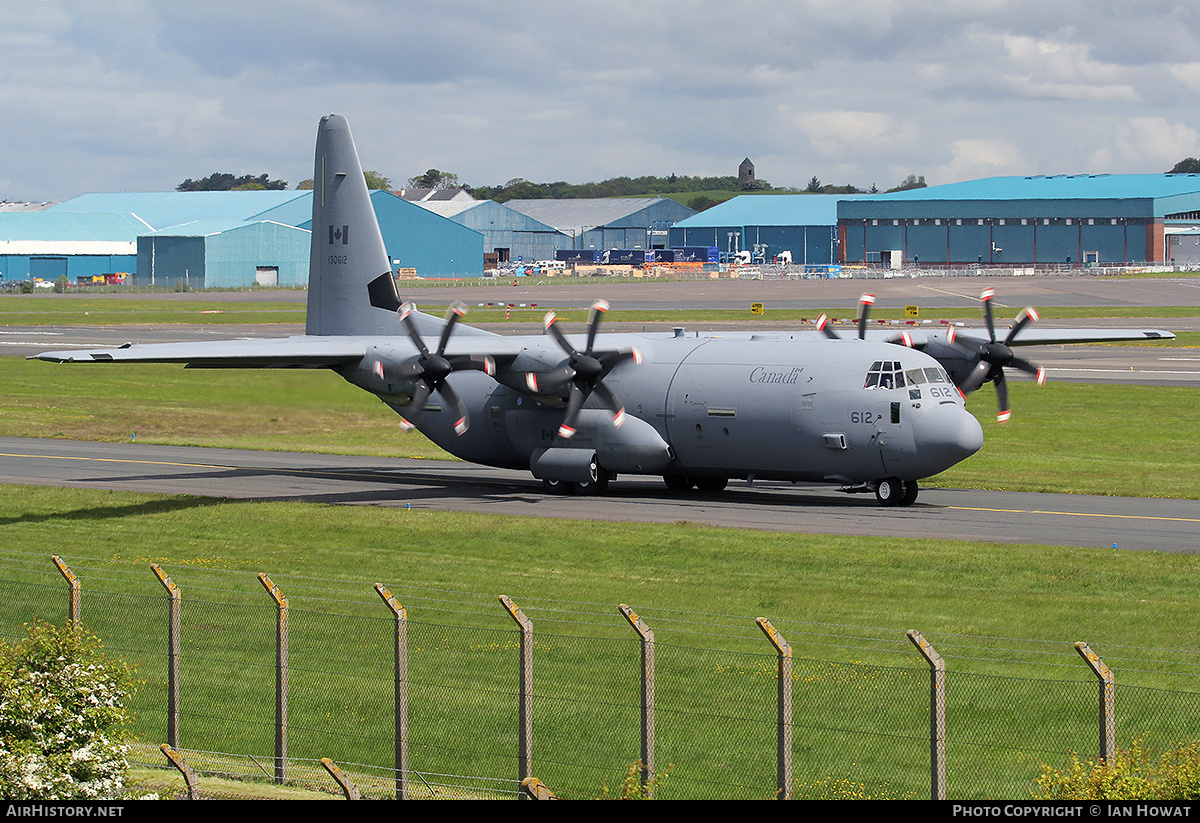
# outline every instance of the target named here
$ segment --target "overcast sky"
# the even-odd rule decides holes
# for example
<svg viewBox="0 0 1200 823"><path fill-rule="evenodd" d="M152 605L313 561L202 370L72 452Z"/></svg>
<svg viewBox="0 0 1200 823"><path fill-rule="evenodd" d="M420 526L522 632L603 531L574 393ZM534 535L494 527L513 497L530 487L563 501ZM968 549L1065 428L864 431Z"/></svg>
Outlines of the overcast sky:
<svg viewBox="0 0 1200 823"><path fill-rule="evenodd" d="M4 0L0 5L0 199L60 201L85 192L172 190L180 181L219 172L262 174L296 183L312 176L312 152L318 118L329 111L347 115L365 167L402 182L432 167L455 173L467 185L498 185L518 176L536 182L589 182L621 175L733 175L744 156L754 160L758 176L777 186L804 187L814 174L824 183L890 187L914 173L935 184L996 175L1161 172L1200 150L1200 4L1056 0L865 0L566 2L471 0L207 0L203 2Z"/></svg>

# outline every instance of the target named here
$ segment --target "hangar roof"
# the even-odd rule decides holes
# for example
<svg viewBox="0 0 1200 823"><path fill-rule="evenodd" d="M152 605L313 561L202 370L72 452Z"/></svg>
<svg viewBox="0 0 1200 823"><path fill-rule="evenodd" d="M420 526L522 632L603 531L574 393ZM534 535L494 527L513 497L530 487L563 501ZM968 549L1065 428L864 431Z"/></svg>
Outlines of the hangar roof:
<svg viewBox="0 0 1200 823"><path fill-rule="evenodd" d="M837 203L846 198L842 195L797 194L793 195L743 195L735 197L676 224L678 228L692 228L738 226L835 226L837 222Z"/></svg>
<svg viewBox="0 0 1200 823"><path fill-rule="evenodd" d="M966 200L1085 199L1163 198L1200 192L1200 174L1128 174L1124 175L1102 174L994 177L869 196L841 196L842 201L915 200Z"/></svg>
<svg viewBox="0 0 1200 823"><path fill-rule="evenodd" d="M237 222L250 220L262 212L277 208L294 200L312 197L312 192L307 190L284 191L180 192L102 193L85 194L49 208L45 213L77 212L119 212L137 215L155 230L199 220ZM311 200L307 210L311 218Z"/></svg>
<svg viewBox="0 0 1200 823"><path fill-rule="evenodd" d="M147 224L133 215L125 213L101 213L61 214L43 211L39 212L16 212L0 214L0 241L118 241L131 242L149 228Z"/></svg>
<svg viewBox="0 0 1200 823"><path fill-rule="evenodd" d="M182 224L151 232L147 232L142 236L163 237L206 237L265 223L276 225L283 225L287 228L309 233L308 229L300 229L290 225L265 220L241 221L200 220Z"/></svg>
<svg viewBox="0 0 1200 823"><path fill-rule="evenodd" d="M973 217L983 212L1015 216L1048 216L1052 213L1067 216L1146 218L1161 218L1169 215L1200 211L1200 174L1145 174L1123 175L1097 174L987 178L884 194L842 197L837 214L842 219L948 216L946 210Z"/></svg>
<svg viewBox="0 0 1200 823"><path fill-rule="evenodd" d="M516 199L506 201L503 205L561 231L576 230L580 235L585 230L614 225L626 220L626 226L645 225L653 221L678 221L692 215L694 211L668 198L655 197L651 198L584 198L562 199ZM650 212L649 219L640 223L628 219L642 212Z"/></svg>

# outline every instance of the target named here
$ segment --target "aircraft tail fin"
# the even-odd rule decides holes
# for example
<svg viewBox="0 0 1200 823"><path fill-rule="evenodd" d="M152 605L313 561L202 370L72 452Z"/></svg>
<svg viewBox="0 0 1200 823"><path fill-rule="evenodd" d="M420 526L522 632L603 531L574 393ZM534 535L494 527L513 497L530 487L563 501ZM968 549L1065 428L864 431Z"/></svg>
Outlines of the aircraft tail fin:
<svg viewBox="0 0 1200 823"><path fill-rule="evenodd" d="M318 128L315 158L312 229L307 307L306 335L391 335L401 333L395 313L401 304L392 274L389 260L351 133L345 117L331 114L322 118Z"/></svg>

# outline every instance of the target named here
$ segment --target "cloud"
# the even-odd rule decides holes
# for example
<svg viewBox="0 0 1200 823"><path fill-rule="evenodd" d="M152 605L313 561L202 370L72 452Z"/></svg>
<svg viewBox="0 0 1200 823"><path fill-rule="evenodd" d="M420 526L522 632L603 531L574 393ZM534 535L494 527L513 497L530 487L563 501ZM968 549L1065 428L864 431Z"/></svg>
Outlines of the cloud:
<svg viewBox="0 0 1200 823"><path fill-rule="evenodd" d="M461 0L430 5L380 0L209 0L205 3L129 0L100 4L70 0L18 0L0 5L0 104L10 127L0 132L0 154L7 162L0 198L63 199L88 190L164 189L211 172L265 173L294 182L311 176L312 139L319 116L336 111L350 118L364 163L399 181L434 166L479 186L510 179L586 181L627 174L730 174L746 155L774 185L803 187L812 175L860 185L892 185L911 172L936 183L981 173L1042 173L1085 168L1116 173L1165 169L1162 157L1184 146L1200 125L1190 94L1200 89L1200 14L1187 5L1130 7L1115 0L1044 2L1029 0L801 0L788 4L750 0L733 7L715 0L601 0L575 5L539 0L510 5Z"/></svg>
<svg viewBox="0 0 1200 823"><path fill-rule="evenodd" d="M1017 147L1001 140L987 139L960 139L952 142L949 147L951 158L947 163L933 170L932 176L940 182L959 181L984 177L1023 174L1029 165Z"/></svg>

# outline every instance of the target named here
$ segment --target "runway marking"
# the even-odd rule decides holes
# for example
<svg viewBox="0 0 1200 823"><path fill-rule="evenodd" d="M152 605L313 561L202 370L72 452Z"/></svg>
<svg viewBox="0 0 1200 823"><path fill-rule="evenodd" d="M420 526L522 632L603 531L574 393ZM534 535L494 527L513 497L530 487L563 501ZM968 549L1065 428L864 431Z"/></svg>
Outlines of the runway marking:
<svg viewBox="0 0 1200 823"><path fill-rule="evenodd" d="M940 506L945 509L999 513L1037 514L1055 515L1077 517L1090 517L1135 520L1200 523L1200 518L1190 518L1100 513L1061 511L1035 510L1004 509L977 507L949 506Z"/></svg>
<svg viewBox="0 0 1200 823"><path fill-rule="evenodd" d="M0 453L0 457L31 458L53 460L69 460L134 464L223 469L238 469L243 467L209 464L190 463L166 461L158 461L112 458L104 458L80 456L51 455L10 453Z"/></svg>

